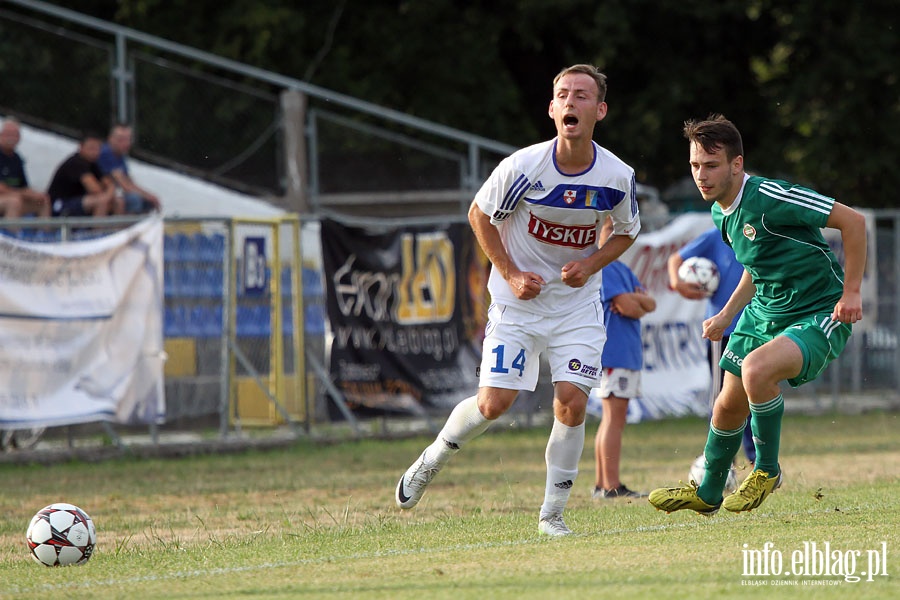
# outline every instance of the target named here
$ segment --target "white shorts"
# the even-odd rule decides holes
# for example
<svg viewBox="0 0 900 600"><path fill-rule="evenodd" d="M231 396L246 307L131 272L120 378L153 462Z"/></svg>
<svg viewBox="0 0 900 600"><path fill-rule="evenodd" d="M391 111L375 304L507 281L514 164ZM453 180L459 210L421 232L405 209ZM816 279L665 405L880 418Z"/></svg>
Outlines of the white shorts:
<svg viewBox="0 0 900 600"><path fill-rule="evenodd" d="M641 392L641 371L621 368L603 368L599 392L600 398L605 398L611 395L621 398L629 399L639 397Z"/></svg>
<svg viewBox="0 0 900 600"><path fill-rule="evenodd" d="M578 313L549 317L538 315L505 305L493 304L489 307L479 375L479 386L532 391L536 388L540 369L540 355L545 352L550 368L552 382L567 381L589 388L599 386L599 368L606 332L603 323L602 304L599 300L583 306Z"/></svg>

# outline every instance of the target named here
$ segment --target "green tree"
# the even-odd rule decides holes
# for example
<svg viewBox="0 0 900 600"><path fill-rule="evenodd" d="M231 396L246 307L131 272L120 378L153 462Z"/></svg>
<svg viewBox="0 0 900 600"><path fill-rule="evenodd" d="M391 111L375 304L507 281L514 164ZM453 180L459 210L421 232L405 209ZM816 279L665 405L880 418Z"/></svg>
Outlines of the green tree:
<svg viewBox="0 0 900 600"><path fill-rule="evenodd" d="M749 169L798 179L853 206L893 206L895 202L888 192L900 187L900 174L892 167L900 153L900 51L896 26L896 1L783 0L559 0L550 4L542 0L346 0L249 3L200 0L83 0L57 3L152 34L428 119L521 147L554 134L546 111L550 96L550 80L563 65L592 61L609 75L609 114L598 130L598 140L635 167L641 180L665 188L687 176L687 148L681 134L682 121L720 111L737 123L744 136Z"/></svg>
<svg viewBox="0 0 900 600"><path fill-rule="evenodd" d="M819 191L834 196L846 204L879 207L898 206L894 194L900 183L900 175L895 166L900 152L900 46L896 22L897 4L891 0L869 0L851 3L834 0L795 3L761 2L759 7L773 15L778 38L767 55L758 57L754 64L760 97L771 106L772 121L764 128L766 134L759 148L760 164L796 175L814 184ZM747 162L752 166L758 161L751 153Z"/></svg>

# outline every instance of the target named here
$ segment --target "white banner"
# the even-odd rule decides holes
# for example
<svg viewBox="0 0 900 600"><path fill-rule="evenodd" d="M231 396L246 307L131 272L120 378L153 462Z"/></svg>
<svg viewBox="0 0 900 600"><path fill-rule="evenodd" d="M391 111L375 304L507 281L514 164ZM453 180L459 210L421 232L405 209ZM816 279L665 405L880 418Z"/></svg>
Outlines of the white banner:
<svg viewBox="0 0 900 600"><path fill-rule="evenodd" d="M33 243L0 236L0 429L58 426L105 420L125 424L162 423L165 413L163 374L163 222L161 216L152 216L124 230L93 240L58 243Z"/></svg>
<svg viewBox="0 0 900 600"><path fill-rule="evenodd" d="M713 226L711 215L705 212L684 214L676 218L663 229L639 235L633 246L620 259L629 266L657 303L657 309L641 319L642 329L644 368L642 372L642 396L629 401L627 421L632 422L693 414L707 416L709 390L711 379L707 356L707 342L701 336L707 301L691 301L668 289L667 261L669 256L700 234ZM588 412L596 416L601 415L601 400L596 387L589 398Z"/></svg>

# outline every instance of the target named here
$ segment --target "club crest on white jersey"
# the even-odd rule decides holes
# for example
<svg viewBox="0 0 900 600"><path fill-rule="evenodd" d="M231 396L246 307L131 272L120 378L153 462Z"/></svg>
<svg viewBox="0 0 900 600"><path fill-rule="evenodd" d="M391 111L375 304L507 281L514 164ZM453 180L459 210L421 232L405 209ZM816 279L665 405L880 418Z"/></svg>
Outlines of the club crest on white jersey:
<svg viewBox="0 0 900 600"><path fill-rule="evenodd" d="M476 194L475 202L484 214L491 216L491 223L497 227L508 255L520 270L538 274L545 282L538 297L525 301L517 299L501 275L492 269L488 287L494 303L520 306L538 314L558 315L568 310L575 311L595 300L600 286L600 273L593 275L583 287L574 288L562 282L563 265L586 258L597 250L599 233L607 215L611 215L615 234L635 237L640 229L633 170L609 151L594 143L594 159L581 173L562 173L555 162L556 139L520 149L502 161Z"/></svg>

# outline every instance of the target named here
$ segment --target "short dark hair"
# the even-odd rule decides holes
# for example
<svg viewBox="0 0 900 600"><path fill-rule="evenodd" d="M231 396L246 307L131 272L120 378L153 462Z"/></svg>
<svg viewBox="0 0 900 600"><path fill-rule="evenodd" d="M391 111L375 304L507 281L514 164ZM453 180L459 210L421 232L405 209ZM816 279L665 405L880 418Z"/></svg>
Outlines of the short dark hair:
<svg viewBox="0 0 900 600"><path fill-rule="evenodd" d="M598 102L605 102L605 98L607 90L607 79L606 75L599 71L595 66L587 64L576 64L562 69L556 76L553 81L554 88L558 81L564 76L570 73L582 73L590 76L596 82L598 89Z"/></svg>
<svg viewBox="0 0 900 600"><path fill-rule="evenodd" d="M741 134L735 125L721 114L711 114L707 119L698 121L690 120L684 123L684 135L689 141L699 144L706 152L713 153L724 148L728 161L744 154Z"/></svg>
<svg viewBox="0 0 900 600"><path fill-rule="evenodd" d="M80 139L80 144L92 139L103 141L103 136L94 130L86 130L82 132Z"/></svg>

